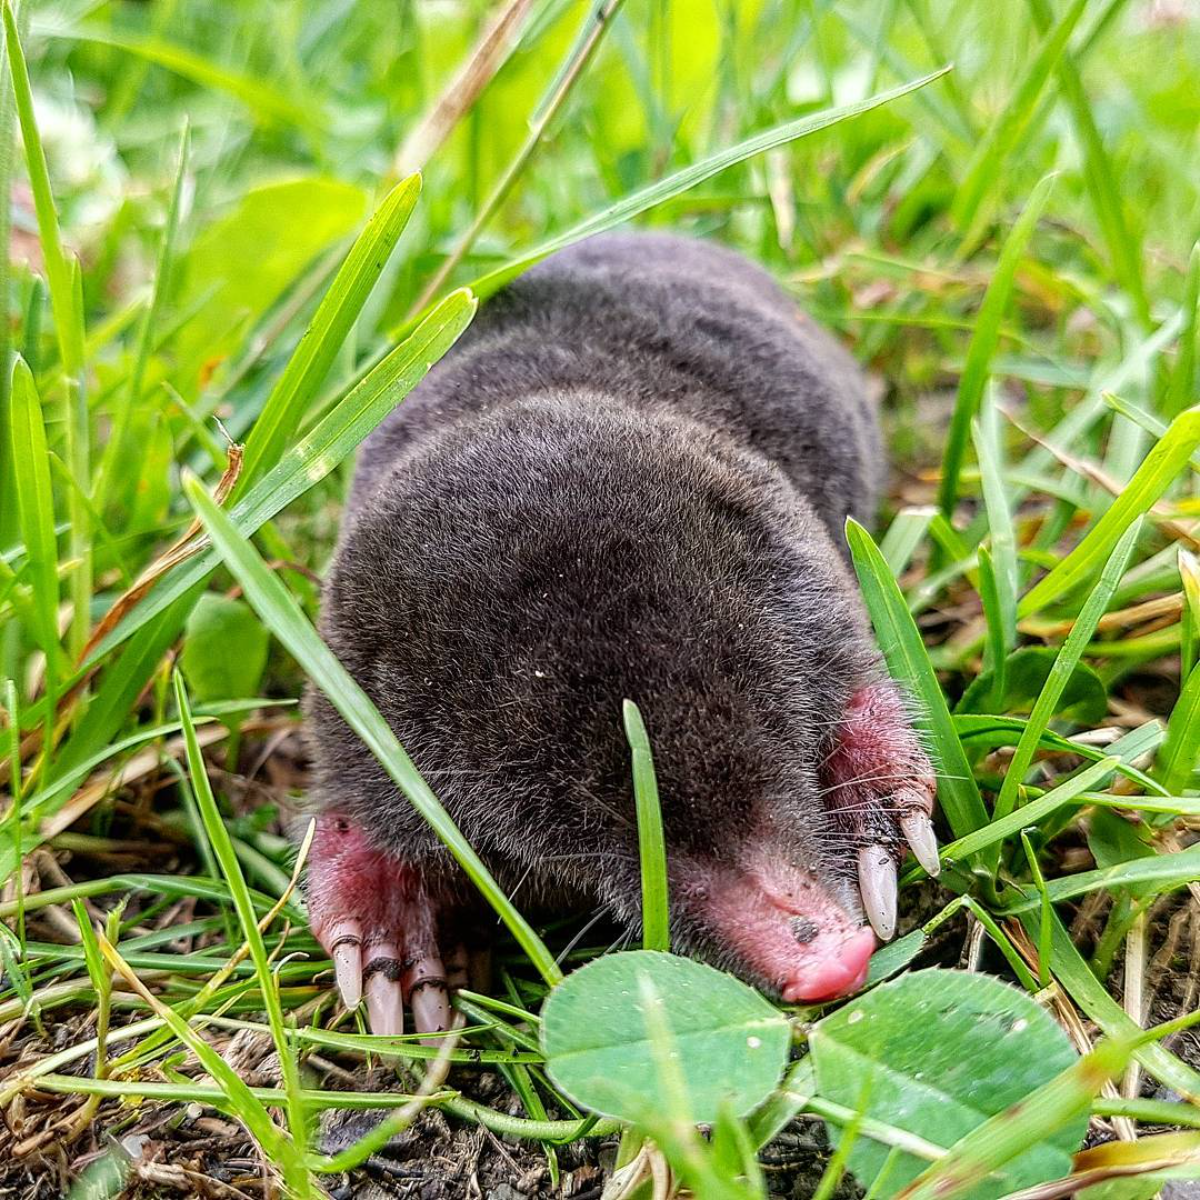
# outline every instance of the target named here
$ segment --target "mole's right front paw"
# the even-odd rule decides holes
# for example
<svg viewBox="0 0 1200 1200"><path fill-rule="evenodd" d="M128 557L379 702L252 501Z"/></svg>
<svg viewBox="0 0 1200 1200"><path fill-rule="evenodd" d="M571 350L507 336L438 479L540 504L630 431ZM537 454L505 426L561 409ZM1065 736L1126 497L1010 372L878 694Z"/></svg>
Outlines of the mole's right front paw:
<svg viewBox="0 0 1200 1200"><path fill-rule="evenodd" d="M365 996L371 1032L392 1036L403 1033L405 1004L410 1007L418 1033L444 1033L451 1025L448 982L436 939L439 914L425 887L419 870L370 845L356 824L335 811L319 816L310 858L307 898L312 931L334 961L338 987L346 1007L353 1010Z"/></svg>

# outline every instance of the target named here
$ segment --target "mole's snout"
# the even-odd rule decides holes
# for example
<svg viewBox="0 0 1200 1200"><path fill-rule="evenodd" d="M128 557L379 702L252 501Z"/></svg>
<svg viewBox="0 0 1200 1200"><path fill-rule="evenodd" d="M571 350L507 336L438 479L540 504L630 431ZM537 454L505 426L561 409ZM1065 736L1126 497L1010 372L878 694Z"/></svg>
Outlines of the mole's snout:
<svg viewBox="0 0 1200 1200"><path fill-rule="evenodd" d="M825 1001L860 990L867 978L869 960L876 944L875 936L869 927L861 926L846 934L828 935L820 934L805 946L812 952L780 989L784 1002Z"/></svg>
<svg viewBox="0 0 1200 1200"><path fill-rule="evenodd" d="M738 865L711 864L682 866L676 893L692 918L698 920L722 950L734 958L738 972L761 979L787 1002L830 1000L859 990L865 982L870 958L877 942L873 930L845 908L828 887L808 872L783 862L760 861Z"/></svg>

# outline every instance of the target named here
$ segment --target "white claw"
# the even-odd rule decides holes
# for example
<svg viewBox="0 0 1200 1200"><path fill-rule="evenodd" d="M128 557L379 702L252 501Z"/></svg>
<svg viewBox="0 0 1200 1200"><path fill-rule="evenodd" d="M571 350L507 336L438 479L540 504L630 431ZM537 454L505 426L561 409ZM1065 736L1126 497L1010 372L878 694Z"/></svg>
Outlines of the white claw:
<svg viewBox="0 0 1200 1200"><path fill-rule="evenodd" d="M877 936L883 941L889 941L895 932L897 904L897 876L895 860L888 849L878 843L861 848L858 853L858 872L860 892L868 919Z"/></svg>
<svg viewBox="0 0 1200 1200"><path fill-rule="evenodd" d="M331 931L328 944L332 947L331 953L334 963L337 984L345 1007L351 1011L360 1004L362 993L361 927L357 920L350 919L338 923Z"/></svg>
<svg viewBox="0 0 1200 1200"><path fill-rule="evenodd" d="M940 872L940 862L936 838L930 818L922 812L912 812L900 818L899 824L917 861L930 877L937 877Z"/></svg>
<svg viewBox="0 0 1200 1200"><path fill-rule="evenodd" d="M402 988L399 977L393 978L394 970L387 968L370 971L370 964L382 958L396 963L400 956L398 949L390 944L379 944L371 947L365 989L368 1017L372 1033L387 1036L398 1036L404 1032L404 1012Z"/></svg>
<svg viewBox="0 0 1200 1200"><path fill-rule="evenodd" d="M444 968L440 959L435 954L419 959L412 971L410 997L410 1005L416 1030L422 1033L443 1033L451 1027L451 1013ZM422 1040L428 1045L440 1045L441 1037Z"/></svg>

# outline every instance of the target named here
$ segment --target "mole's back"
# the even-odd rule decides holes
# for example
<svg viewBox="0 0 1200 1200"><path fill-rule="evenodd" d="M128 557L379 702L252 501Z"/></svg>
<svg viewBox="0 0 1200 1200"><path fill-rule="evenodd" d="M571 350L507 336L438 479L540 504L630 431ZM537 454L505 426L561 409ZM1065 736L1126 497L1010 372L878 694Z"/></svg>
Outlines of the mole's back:
<svg viewBox="0 0 1200 1200"><path fill-rule="evenodd" d="M817 512L839 548L844 547L842 528L847 514L868 523L874 514L884 463L875 416L858 366L833 338L803 315L766 272L737 254L710 243L661 234L620 234L595 237L548 258L487 303L461 341L366 443L362 452L352 507L414 441L465 416L535 395L583 390L620 397L622 403L652 409L667 407L724 433L778 465Z"/></svg>

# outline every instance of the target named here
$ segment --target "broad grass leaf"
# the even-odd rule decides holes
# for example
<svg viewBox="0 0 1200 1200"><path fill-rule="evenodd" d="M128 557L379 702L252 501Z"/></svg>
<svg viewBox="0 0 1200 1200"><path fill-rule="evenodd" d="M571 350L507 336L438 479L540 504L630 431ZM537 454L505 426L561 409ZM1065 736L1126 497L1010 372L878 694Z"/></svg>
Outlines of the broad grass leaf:
<svg viewBox="0 0 1200 1200"><path fill-rule="evenodd" d="M701 963L657 951L636 951L603 956L574 972L550 994L542 1011L542 1044L551 1078L568 1096L591 1111L635 1122L668 1116L708 1125L716 1121L725 1105L742 1117L767 1099L777 1083L787 1057L791 1036L786 1018L758 993L733 977ZM688 1112L680 1114L674 1088L657 1066L653 1032L656 1018L666 1026L671 1064L681 1078ZM648 1021L643 981L651 981L659 1008Z"/></svg>
<svg viewBox="0 0 1200 1200"><path fill-rule="evenodd" d="M37 639L56 676L63 669L57 624L59 585L57 571L57 542L45 425L42 408L32 374L22 358L17 357L13 367L10 418L10 429L2 431L10 441L13 453L15 493L18 502L19 524L27 555L26 571L31 587Z"/></svg>
<svg viewBox="0 0 1200 1200"><path fill-rule="evenodd" d="M631 752L633 782L638 824L642 890L643 949L668 951L670 947L669 897L665 847L657 782L649 738L638 706L628 698L623 704L623 716L627 739Z"/></svg>
<svg viewBox="0 0 1200 1200"><path fill-rule="evenodd" d="M891 570L868 532L853 519L847 521L846 535L867 608L890 673L918 707L917 726L929 735L929 743L938 777L939 804L957 838L987 823L987 814L924 642Z"/></svg>
<svg viewBox="0 0 1200 1200"><path fill-rule="evenodd" d="M264 477L230 511L240 532L251 534L336 468L425 375L432 365L446 352L470 322L476 309L475 299L467 290L452 292L409 337L386 356L315 427L302 437ZM173 569L137 607L101 642L89 660L89 666L140 629L207 576L218 560L211 550Z"/></svg>
<svg viewBox="0 0 1200 1200"><path fill-rule="evenodd" d="M1156 767L1156 773L1167 792L1179 794L1191 785L1193 773L1200 761L1200 666L1193 666L1171 714L1166 739Z"/></svg>
<svg viewBox="0 0 1200 1200"><path fill-rule="evenodd" d="M1165 434L1151 450L1121 493L1076 547L1022 598L1017 612L1023 617L1042 610L1051 602L1084 582L1099 569L1110 550L1138 517L1146 512L1177 480L1181 471L1200 444L1200 405L1183 412L1172 421Z"/></svg>
<svg viewBox="0 0 1200 1200"><path fill-rule="evenodd" d="M943 1146L951 1146L988 1119L1018 1102L1078 1061L1076 1052L1055 1020L1026 993L988 976L936 969L913 973L874 989L817 1023L810 1035L818 1095ZM989 1200L1013 1190L1067 1174L1088 1125L1085 1112L1055 1134L1002 1166L1000 1174L969 1194L975 1200ZM849 1154L849 1165L859 1182L869 1187L891 1152L861 1131ZM894 1195L929 1165L907 1155L892 1166L883 1195Z"/></svg>

